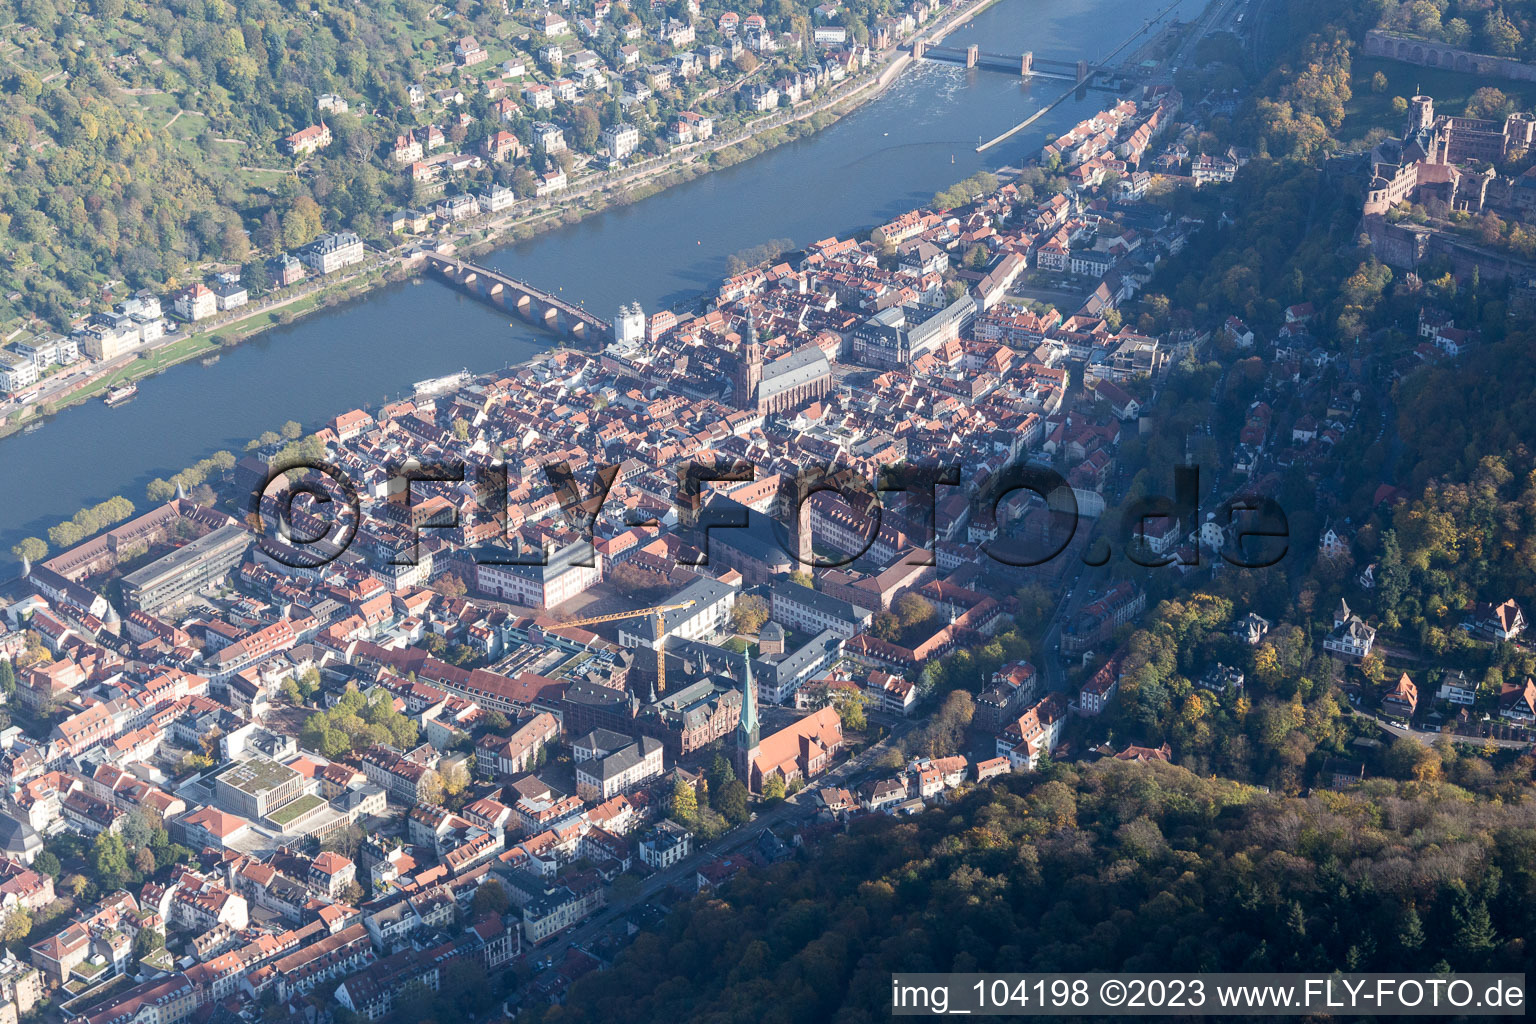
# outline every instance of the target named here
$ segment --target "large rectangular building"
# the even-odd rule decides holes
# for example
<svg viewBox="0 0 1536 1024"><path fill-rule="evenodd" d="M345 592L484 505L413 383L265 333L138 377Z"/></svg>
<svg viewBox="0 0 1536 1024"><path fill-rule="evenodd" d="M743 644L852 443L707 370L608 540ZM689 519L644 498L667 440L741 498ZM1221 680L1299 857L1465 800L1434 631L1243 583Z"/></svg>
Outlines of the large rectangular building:
<svg viewBox="0 0 1536 1024"><path fill-rule="evenodd" d="M732 585L702 576L663 603L688 605L662 613L662 635L658 636L655 616L647 615L624 622L619 629L619 644L626 648L644 647L656 651L668 637L690 640L711 636L724 630L729 623L738 592Z"/></svg>
<svg viewBox="0 0 1536 1024"><path fill-rule="evenodd" d="M847 640L869 626L873 616L870 610L791 581L781 580L774 583L770 591L772 620L798 631L813 634L829 629Z"/></svg>
<svg viewBox="0 0 1536 1024"><path fill-rule="evenodd" d="M253 819L262 818L304 795L308 780L297 770L264 757L255 757L247 760L235 762L220 772L214 779L216 799L224 810Z"/></svg>
<svg viewBox="0 0 1536 1024"><path fill-rule="evenodd" d="M252 539L251 535L239 525L230 524L220 527L124 577L121 590L130 608L153 614L184 601L200 587L222 577L240 562Z"/></svg>
<svg viewBox="0 0 1536 1024"><path fill-rule="evenodd" d="M649 735L635 738L605 730L595 730L572 743L578 795L589 802L599 802L629 791L662 774L664 767L662 741Z"/></svg>
<svg viewBox="0 0 1536 1024"><path fill-rule="evenodd" d="M307 265L317 273L326 274L363 261L365 257L364 244L358 235L348 230L323 236L304 251L302 257Z"/></svg>
<svg viewBox="0 0 1536 1024"><path fill-rule="evenodd" d="M571 599L602 581L601 559L591 544L579 540L547 555L545 564L526 564L533 557L528 553L519 553L503 548L476 549L476 586L482 592L503 600L535 608L551 608ZM589 560L591 565L580 564Z"/></svg>

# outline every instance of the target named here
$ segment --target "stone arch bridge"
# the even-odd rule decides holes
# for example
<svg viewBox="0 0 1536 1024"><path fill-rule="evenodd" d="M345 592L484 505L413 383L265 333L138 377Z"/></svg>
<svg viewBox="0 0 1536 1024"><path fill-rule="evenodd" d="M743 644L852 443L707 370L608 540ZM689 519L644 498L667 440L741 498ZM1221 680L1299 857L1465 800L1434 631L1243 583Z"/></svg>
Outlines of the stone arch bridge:
<svg viewBox="0 0 1536 1024"><path fill-rule="evenodd" d="M478 299L514 314L536 327L581 341L600 341L612 336L612 323L554 294L483 266L429 252L424 258L426 265L447 281Z"/></svg>

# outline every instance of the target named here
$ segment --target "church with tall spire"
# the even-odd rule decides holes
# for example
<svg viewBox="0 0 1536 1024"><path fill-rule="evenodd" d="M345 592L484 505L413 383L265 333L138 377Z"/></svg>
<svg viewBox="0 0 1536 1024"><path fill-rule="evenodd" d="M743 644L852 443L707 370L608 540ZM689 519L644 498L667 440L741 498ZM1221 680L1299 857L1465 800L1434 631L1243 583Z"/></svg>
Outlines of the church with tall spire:
<svg viewBox="0 0 1536 1024"><path fill-rule="evenodd" d="M746 336L734 352L731 373L734 405L741 409L759 409L759 387L763 378L764 366L764 350L758 338L754 319L749 311L746 318Z"/></svg>
<svg viewBox="0 0 1536 1024"><path fill-rule="evenodd" d="M737 776L750 790L752 783L752 767L758 756L760 744L760 725L757 712L755 686L752 676L750 656L743 654L743 660L745 665L743 695L740 717L736 732L735 767Z"/></svg>

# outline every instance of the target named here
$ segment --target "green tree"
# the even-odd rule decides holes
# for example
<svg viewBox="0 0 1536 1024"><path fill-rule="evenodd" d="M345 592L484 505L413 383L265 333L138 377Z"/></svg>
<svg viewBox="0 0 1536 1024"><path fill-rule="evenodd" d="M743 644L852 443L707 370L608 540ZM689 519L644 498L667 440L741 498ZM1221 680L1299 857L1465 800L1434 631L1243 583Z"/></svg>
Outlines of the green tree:
<svg viewBox="0 0 1536 1024"><path fill-rule="evenodd" d="M785 799L787 790L784 777L776 771L768 775L763 782L762 793L764 801L773 801Z"/></svg>
<svg viewBox="0 0 1536 1024"><path fill-rule="evenodd" d="M733 825L739 825L746 821L750 815L748 791L743 783L733 778L719 789L715 800L716 810Z"/></svg>
<svg viewBox="0 0 1536 1024"><path fill-rule="evenodd" d="M94 881L104 893L120 888L127 876L129 870L127 850L120 836L114 833L104 832L99 834L93 844L89 858Z"/></svg>
<svg viewBox="0 0 1536 1024"><path fill-rule="evenodd" d="M241 272L241 282L252 296L263 296L272 290L272 279L264 259L257 259L245 263Z"/></svg>
<svg viewBox="0 0 1536 1024"><path fill-rule="evenodd" d="M133 951L136 958L141 960L146 956L165 947L165 937L162 931L152 928L144 928L139 931L134 940Z"/></svg>
<svg viewBox="0 0 1536 1024"><path fill-rule="evenodd" d="M1420 917L1415 907L1409 906L1403 915L1398 937L1398 945L1408 954L1416 953L1425 943L1425 935Z"/></svg>
<svg viewBox="0 0 1536 1024"><path fill-rule="evenodd" d="M1522 34L1501 8L1496 8L1486 15L1483 26L1483 32L1489 51L1502 56L1513 56L1518 50L1522 42Z"/></svg>
<svg viewBox="0 0 1536 1024"><path fill-rule="evenodd" d="M736 779L735 771L730 761L723 752L716 752L711 760L708 772L708 781L711 793L717 793L729 782Z"/></svg>
<svg viewBox="0 0 1536 1024"><path fill-rule="evenodd" d="M907 591L896 598L892 608L902 628L907 629L929 621L935 614L934 606L926 599L915 592Z"/></svg>
<svg viewBox="0 0 1536 1024"><path fill-rule="evenodd" d="M849 731L862 732L867 728L866 699L863 693L853 690L839 689L835 698L835 702L843 727Z"/></svg>
<svg viewBox="0 0 1536 1024"><path fill-rule="evenodd" d="M641 881L634 875L626 872L616 877L612 885L610 902L617 903L626 903L631 902L638 898L643 888Z"/></svg>
<svg viewBox="0 0 1536 1024"><path fill-rule="evenodd" d="M1468 894L1452 912L1457 925L1454 941L1455 950L1461 957L1461 968L1468 970L1479 970L1485 967L1489 956L1496 946L1497 936L1485 900L1473 898Z"/></svg>
<svg viewBox="0 0 1536 1024"><path fill-rule="evenodd" d="M490 913L500 915L506 913L510 906L510 900L504 886L496 879L487 879L477 888L471 904L471 916L475 919Z"/></svg>
<svg viewBox="0 0 1536 1024"><path fill-rule="evenodd" d="M439 1020L436 1011L439 1005L438 994L420 980L412 980L401 989L396 996L392 1019L399 1022L412 1022L416 1024Z"/></svg>
<svg viewBox="0 0 1536 1024"><path fill-rule="evenodd" d="M60 878L62 867L58 857L50 851L45 850L39 853L32 866L35 870L52 878L56 881Z"/></svg>
<svg viewBox="0 0 1536 1024"><path fill-rule="evenodd" d="M27 559L34 563L43 560L47 555L49 549L46 542L36 537L26 537L11 549L13 554L19 559Z"/></svg>

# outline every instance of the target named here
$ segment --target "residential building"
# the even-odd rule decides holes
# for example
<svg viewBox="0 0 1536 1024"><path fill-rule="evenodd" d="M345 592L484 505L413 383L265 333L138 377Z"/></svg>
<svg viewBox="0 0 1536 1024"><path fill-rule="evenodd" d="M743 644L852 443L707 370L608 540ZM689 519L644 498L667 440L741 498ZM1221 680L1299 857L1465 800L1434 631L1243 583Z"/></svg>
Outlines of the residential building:
<svg viewBox="0 0 1536 1024"><path fill-rule="evenodd" d="M289 153L295 156L304 156L328 147L333 140L329 127L323 121L319 124L305 128L287 137L284 142Z"/></svg>
<svg viewBox="0 0 1536 1024"><path fill-rule="evenodd" d="M662 741L651 736L631 737L605 730L594 730L573 742L577 793L585 800L596 803L630 791L663 773L664 767Z"/></svg>
<svg viewBox="0 0 1536 1024"><path fill-rule="evenodd" d="M620 121L604 128L602 132L602 141L610 156L617 160L625 159L639 148L640 136L638 128L632 124Z"/></svg>
<svg viewBox="0 0 1536 1024"><path fill-rule="evenodd" d="M692 851L693 833L670 819L664 819L646 832L638 843L641 861L656 871L664 870L689 856Z"/></svg>
<svg viewBox="0 0 1536 1024"><path fill-rule="evenodd" d="M1437 699L1457 706L1470 707L1476 702L1477 685L1460 670L1446 672L1442 675L1436 695Z"/></svg>
<svg viewBox="0 0 1536 1024"><path fill-rule="evenodd" d="M531 129L534 147L537 152L547 155L552 155L564 151L567 147L562 128L550 122L541 121L535 122Z"/></svg>
<svg viewBox="0 0 1536 1024"><path fill-rule="evenodd" d="M1418 702L1418 689L1405 671L1394 686L1381 699L1381 710L1389 716L1411 719L1416 711Z"/></svg>
<svg viewBox="0 0 1536 1024"><path fill-rule="evenodd" d="M194 322L211 316L218 311L218 299L213 290L201 282L197 282L177 292L173 300L173 308L177 315L188 321Z"/></svg>
<svg viewBox="0 0 1536 1024"><path fill-rule="evenodd" d="M1515 724L1529 727L1536 724L1536 683L1530 676L1522 682L1506 682L1501 689L1499 707L1499 715Z"/></svg>
<svg viewBox="0 0 1536 1024"><path fill-rule="evenodd" d="M1367 624L1350 610L1346 602L1342 598L1334 615L1332 631L1322 641L1323 649L1347 658L1363 659L1369 655L1375 640L1375 629Z"/></svg>
<svg viewBox="0 0 1536 1024"><path fill-rule="evenodd" d="M343 231L323 236L304 250L302 254L305 263L317 273L325 275L363 261L365 257L363 242L355 232Z"/></svg>

